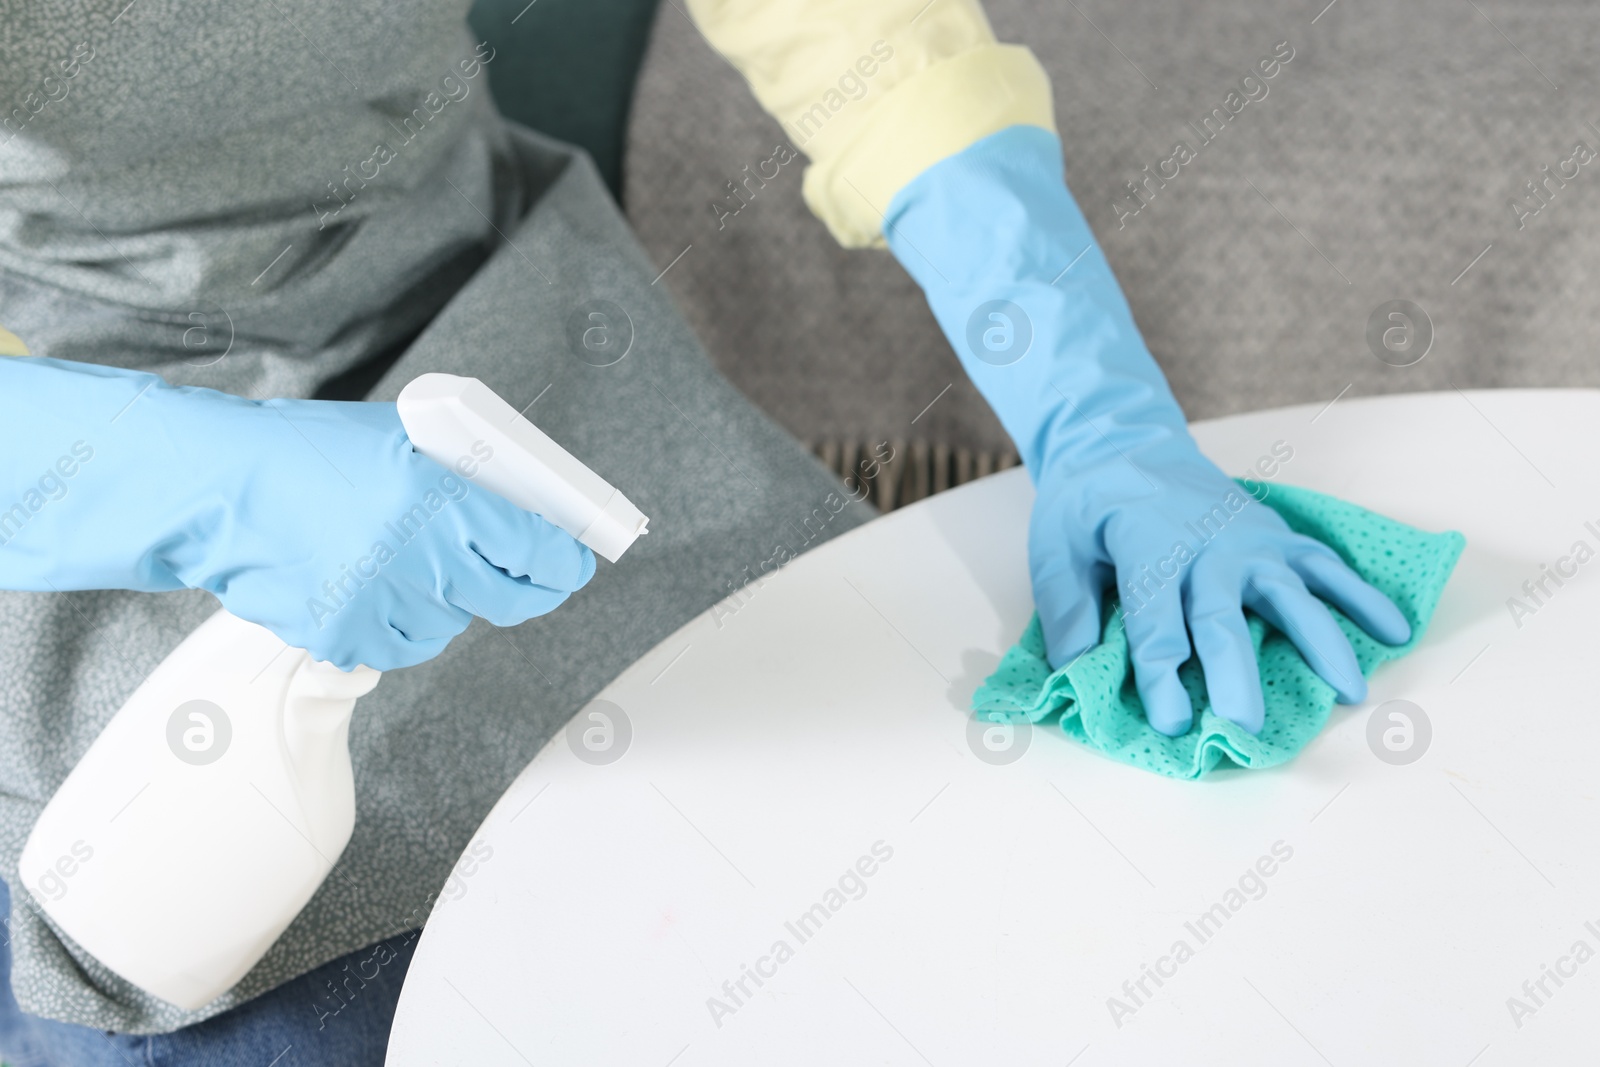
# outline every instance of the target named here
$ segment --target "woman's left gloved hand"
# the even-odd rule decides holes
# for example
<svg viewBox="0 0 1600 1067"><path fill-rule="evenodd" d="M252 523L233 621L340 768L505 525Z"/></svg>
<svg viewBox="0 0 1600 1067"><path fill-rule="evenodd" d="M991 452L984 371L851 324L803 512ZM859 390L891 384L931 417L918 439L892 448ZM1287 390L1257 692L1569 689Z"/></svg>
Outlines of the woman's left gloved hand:
<svg viewBox="0 0 1600 1067"><path fill-rule="evenodd" d="M1191 726L1194 711L1176 671L1195 651L1201 660L1213 712L1254 733L1263 726L1264 700L1242 609L1249 607L1288 636L1306 660L1346 703L1365 699L1366 685L1351 646L1320 597L1332 603L1380 641L1399 644L1409 637L1409 626L1395 605L1351 570L1329 547L1295 532L1201 454L1159 368L1147 350L1112 272L1063 180L1059 139L1043 128L1013 125L934 165L901 190L887 209L884 232L890 248L919 284L964 366L1012 437L1037 490L1029 537L1030 570L1049 661L1059 668L1100 642L1104 589L1114 583L1120 597L1138 691L1151 726L1172 736Z"/></svg>

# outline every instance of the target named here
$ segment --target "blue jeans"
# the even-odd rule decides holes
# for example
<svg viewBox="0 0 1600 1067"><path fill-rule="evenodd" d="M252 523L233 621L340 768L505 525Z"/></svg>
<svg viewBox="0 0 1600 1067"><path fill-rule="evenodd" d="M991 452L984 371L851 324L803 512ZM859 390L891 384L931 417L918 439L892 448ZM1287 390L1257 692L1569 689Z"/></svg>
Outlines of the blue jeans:
<svg viewBox="0 0 1600 1067"><path fill-rule="evenodd" d="M11 958L8 926L4 945L0 945L0 1059L6 1067L188 1067L381 1067L401 987L415 947L416 930L388 940L381 966L372 946L331 962L220 1015L169 1034L135 1035L112 1033L24 1014L11 991ZM10 914L9 891L0 881L0 917Z"/></svg>

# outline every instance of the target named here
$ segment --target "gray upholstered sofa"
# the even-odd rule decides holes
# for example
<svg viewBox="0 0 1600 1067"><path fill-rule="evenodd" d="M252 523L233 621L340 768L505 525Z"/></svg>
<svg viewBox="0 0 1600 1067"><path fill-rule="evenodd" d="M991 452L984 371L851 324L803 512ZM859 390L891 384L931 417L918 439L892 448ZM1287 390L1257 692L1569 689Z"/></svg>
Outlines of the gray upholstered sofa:
<svg viewBox="0 0 1600 1067"><path fill-rule="evenodd" d="M1069 182L1124 285L1138 321L1190 418L1385 392L1500 386L1600 385L1594 342L1600 335L1600 159L1571 171L1577 143L1600 149L1600 22L1591 5L1448 0L1377 4L1313 0L987 0L998 36L1031 45L1052 75ZM1005 460L1010 445L939 334L917 291L886 253L841 251L801 204L799 163L787 166L733 217L713 207L745 165L767 159L784 136L673 3L660 6L637 86L624 159L627 211L652 257L669 288L723 370L750 396L833 462L880 441L899 441L908 463L886 506ZM1394 299L1415 302L1431 322L1431 342L1420 362L1376 355L1367 335L1375 311ZM1273 52L1289 57L1271 79L1242 80ZM1170 163L1182 142L1194 158Z"/></svg>

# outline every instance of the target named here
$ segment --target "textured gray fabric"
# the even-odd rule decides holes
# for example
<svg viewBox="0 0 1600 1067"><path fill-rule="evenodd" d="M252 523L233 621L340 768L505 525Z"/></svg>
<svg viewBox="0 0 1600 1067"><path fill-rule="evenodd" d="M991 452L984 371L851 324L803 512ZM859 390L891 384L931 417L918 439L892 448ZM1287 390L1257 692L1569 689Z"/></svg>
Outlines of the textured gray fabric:
<svg viewBox="0 0 1600 1067"><path fill-rule="evenodd" d="M66 97L45 107L0 154L6 185L0 192L0 317L40 354L148 367L176 380L251 395L306 395L443 309L380 382L373 398L390 399L418 372L445 371L478 376L629 494L652 518L650 534L553 614L503 632L478 622L429 664L388 674L356 708L351 735L359 812L354 837L330 879L270 953L234 991L199 1012L183 1013L134 989L63 940L14 892L11 928L15 990L25 1011L133 1033L167 1030L204 1018L340 955L421 923L471 833L513 777L586 700L642 653L760 569L866 520L870 507L847 503L836 479L717 374L665 295L587 159L499 121L481 87L443 111L345 211L361 210L361 225L321 231L309 198L345 163L368 158L392 116L407 113L473 45L462 38L460 5L441 16L432 2L229 8L141 0L116 20L122 2L62 16L4 10L4 91L18 97L86 35L97 42ZM0 594L0 875L15 886L19 851L42 805L135 685L216 605L207 594ZM618 364L594 367L569 340L569 321L599 299L621 308L632 322L633 346ZM195 320L159 316L205 299L204 330L233 322L233 346L223 356L206 336L185 363L183 333Z"/></svg>
<svg viewBox="0 0 1600 1067"><path fill-rule="evenodd" d="M1524 185L1570 157L1576 141L1600 151L1600 75L1593 61L1600 25L1593 3L1427 0L1398 4L1284 0L1077 0L985 0L998 38L1030 45L1052 77L1069 183L1125 289L1139 324L1190 419L1281 405L1391 392L1503 386L1600 385L1600 362L1592 353L1600 312L1590 287L1600 271L1600 165L1586 165L1520 230L1510 199L1537 204ZM742 180L786 138L682 15L663 6L639 84L626 159L629 216L650 256L660 263L694 246L664 280L717 363L743 391L804 439L876 440L906 436L966 447L1003 448L1005 436L962 373L914 286L883 253L840 250L800 201L800 161L789 164L719 230L714 202L737 207L724 183ZM1396 368L1376 358L1366 339L1369 317L1388 300L1413 300L1430 316L1436 338L1420 364ZM1194 129L1282 40L1295 56L1204 145ZM1150 182L1147 206L1120 225L1127 181L1142 181L1182 140L1198 155L1163 186ZM912 426L910 421L951 381L955 386Z"/></svg>
<svg viewBox="0 0 1600 1067"><path fill-rule="evenodd" d="M81 0L63 9L10 1L0 7L0 102L9 113L0 170L0 323L20 335L35 353L156 370L170 380L254 395L306 395L310 384L415 331L483 257L494 230L474 204L493 206L502 227L521 212L524 180L506 172L504 138L493 121L484 68L468 79L457 65L476 56L463 24L464 4L360 2L333 9L298 3L258 8L167 0ZM358 172L382 140L396 155L367 183ZM92 52L68 79L59 68L82 44ZM462 88L434 115L425 98L447 101L442 84L448 76Z"/></svg>

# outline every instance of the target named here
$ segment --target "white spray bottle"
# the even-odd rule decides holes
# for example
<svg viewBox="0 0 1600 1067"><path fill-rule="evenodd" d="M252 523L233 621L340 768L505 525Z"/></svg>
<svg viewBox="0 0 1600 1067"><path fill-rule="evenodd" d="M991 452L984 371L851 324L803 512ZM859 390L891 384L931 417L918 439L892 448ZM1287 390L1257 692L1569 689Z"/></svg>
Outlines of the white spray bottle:
<svg viewBox="0 0 1600 1067"><path fill-rule="evenodd" d="M19 873L31 899L75 942L123 979L183 1009L199 1009L233 986L260 960L328 876L354 831L355 803L347 730L355 701L378 684L379 672L363 666L347 673L287 645L268 630L219 610L179 645L128 699L49 801L24 847ZM534 511L614 563L646 528L648 519L620 493L475 379L427 373L408 384L397 401L402 422L416 450L524 509ZM470 453L479 459L471 476L457 461Z"/></svg>

